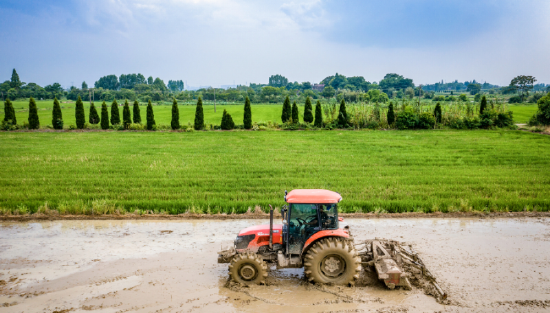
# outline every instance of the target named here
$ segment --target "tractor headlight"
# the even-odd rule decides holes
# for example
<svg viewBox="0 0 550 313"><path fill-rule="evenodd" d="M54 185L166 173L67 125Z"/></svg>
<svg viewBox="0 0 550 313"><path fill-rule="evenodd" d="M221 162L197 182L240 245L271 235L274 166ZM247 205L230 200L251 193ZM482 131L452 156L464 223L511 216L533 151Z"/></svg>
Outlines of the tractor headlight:
<svg viewBox="0 0 550 313"><path fill-rule="evenodd" d="M237 237L234 242L236 250L237 249L244 249L248 248L249 243L254 240L255 236L255 234L250 235L238 236Z"/></svg>

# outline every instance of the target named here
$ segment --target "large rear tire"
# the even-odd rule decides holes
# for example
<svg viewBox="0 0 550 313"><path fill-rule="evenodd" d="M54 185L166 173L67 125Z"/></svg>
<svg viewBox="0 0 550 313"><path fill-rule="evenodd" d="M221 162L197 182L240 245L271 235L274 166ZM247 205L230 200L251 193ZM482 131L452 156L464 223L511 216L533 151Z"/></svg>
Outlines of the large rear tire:
<svg viewBox="0 0 550 313"><path fill-rule="evenodd" d="M308 280L316 283L344 285L353 284L358 277L361 270L361 260L356 250L351 242L342 238L334 237L329 237L318 241L308 250L304 259L304 272Z"/></svg>
<svg viewBox="0 0 550 313"><path fill-rule="evenodd" d="M230 265L229 266L229 273L231 278L235 281L244 285L265 284L265 279L267 276L267 265L260 256L255 253L251 252L245 252L247 253L238 254L233 257Z"/></svg>

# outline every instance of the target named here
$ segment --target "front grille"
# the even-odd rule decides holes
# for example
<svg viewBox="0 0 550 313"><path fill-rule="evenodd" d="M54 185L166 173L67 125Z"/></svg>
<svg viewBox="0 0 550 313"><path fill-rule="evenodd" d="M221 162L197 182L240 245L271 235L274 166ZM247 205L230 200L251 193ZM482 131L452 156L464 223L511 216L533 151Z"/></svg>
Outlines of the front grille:
<svg viewBox="0 0 550 313"><path fill-rule="evenodd" d="M236 250L237 249L244 249L248 248L249 243L255 238L255 234L251 234L253 235L237 236L234 243L235 243Z"/></svg>

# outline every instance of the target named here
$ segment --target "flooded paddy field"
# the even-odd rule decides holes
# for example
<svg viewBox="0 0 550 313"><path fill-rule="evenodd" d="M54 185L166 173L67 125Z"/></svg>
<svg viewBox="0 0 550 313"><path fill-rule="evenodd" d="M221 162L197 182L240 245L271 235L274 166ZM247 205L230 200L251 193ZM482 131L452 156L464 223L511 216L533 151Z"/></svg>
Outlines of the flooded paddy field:
<svg viewBox="0 0 550 313"><path fill-rule="evenodd" d="M297 312L549 312L550 306L550 217L487 219L472 218L378 219L346 219L356 239L388 238L412 244L449 296L448 302L440 303L420 290L387 290L383 284L364 275L355 287L321 286L306 283L302 269L270 270L267 285L245 288L228 285L227 264L217 264L217 251L231 244L240 228L269 222L265 220L188 220L155 221L145 220L123 221L107 220L20 222L0 222L0 311L6 312Z"/></svg>

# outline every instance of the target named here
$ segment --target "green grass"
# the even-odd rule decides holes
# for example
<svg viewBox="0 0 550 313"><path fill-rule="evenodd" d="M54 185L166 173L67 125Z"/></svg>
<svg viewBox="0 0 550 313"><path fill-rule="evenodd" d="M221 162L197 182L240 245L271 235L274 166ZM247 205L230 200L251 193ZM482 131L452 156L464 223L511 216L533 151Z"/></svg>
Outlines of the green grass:
<svg viewBox="0 0 550 313"><path fill-rule="evenodd" d="M509 108L513 113L515 123L527 123L531 117L535 114L539 107L535 104L527 104L525 105L510 105Z"/></svg>
<svg viewBox="0 0 550 313"><path fill-rule="evenodd" d="M550 206L550 154L550 137L521 131L341 131L197 132L193 133L105 132L70 133L0 132L0 208L34 212L46 202L50 208L72 213L73 208L96 208L94 212L113 211L115 207L126 211L147 210L173 213L194 212L242 212L253 206L283 205L283 191L298 188L324 188L339 191L343 195L342 209L347 212L465 211L476 210L520 211L526 209L549 210Z"/></svg>

